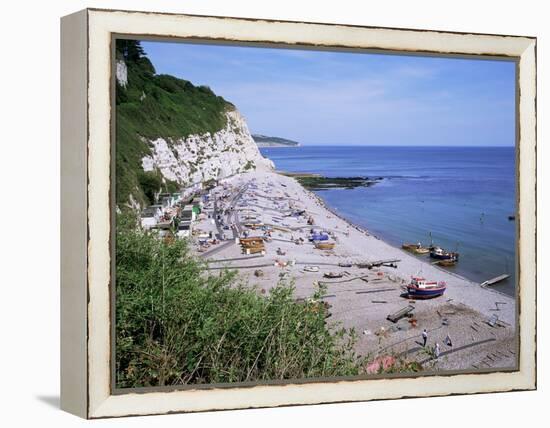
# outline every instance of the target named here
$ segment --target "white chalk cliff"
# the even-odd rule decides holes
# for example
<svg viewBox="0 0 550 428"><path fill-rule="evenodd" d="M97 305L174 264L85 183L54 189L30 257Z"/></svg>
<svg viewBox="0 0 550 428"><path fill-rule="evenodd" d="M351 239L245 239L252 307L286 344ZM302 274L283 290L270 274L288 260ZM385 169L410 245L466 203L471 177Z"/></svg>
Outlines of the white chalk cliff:
<svg viewBox="0 0 550 428"><path fill-rule="evenodd" d="M116 77L118 82L121 86L126 87L128 83L127 67L125 62L121 60L117 60L116 63Z"/></svg>
<svg viewBox="0 0 550 428"><path fill-rule="evenodd" d="M222 179L243 172L256 169L263 170L271 170L275 167L272 162L261 155L248 129L246 122L237 110L226 111L227 122L225 128L213 134L192 135L176 140L160 138L146 142L150 148L150 154L142 158L142 166L145 171L159 170L164 178L176 182L184 188L210 179Z"/></svg>

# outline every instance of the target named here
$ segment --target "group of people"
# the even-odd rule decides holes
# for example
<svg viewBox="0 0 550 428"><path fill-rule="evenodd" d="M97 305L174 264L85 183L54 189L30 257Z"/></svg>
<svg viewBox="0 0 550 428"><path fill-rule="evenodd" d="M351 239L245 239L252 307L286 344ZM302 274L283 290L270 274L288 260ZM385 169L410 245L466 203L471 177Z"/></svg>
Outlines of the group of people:
<svg viewBox="0 0 550 428"><path fill-rule="evenodd" d="M441 351L440 346L438 342L436 342L434 348L434 355L435 359L438 359L441 353ZM426 329L423 329L422 335L423 343L423 347L426 347L428 339L428 333ZM445 337L445 344L450 347L452 347L453 346L452 341L449 334Z"/></svg>

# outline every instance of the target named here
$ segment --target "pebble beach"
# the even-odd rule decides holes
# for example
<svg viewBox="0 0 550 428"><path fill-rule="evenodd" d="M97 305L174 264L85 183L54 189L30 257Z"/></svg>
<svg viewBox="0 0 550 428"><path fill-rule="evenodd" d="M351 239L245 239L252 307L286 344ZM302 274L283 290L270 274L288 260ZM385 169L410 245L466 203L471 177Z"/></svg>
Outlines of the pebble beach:
<svg viewBox="0 0 550 428"><path fill-rule="evenodd" d="M199 253L212 270L227 268L238 270L241 281L265 294L281 280L294 284L296 299L309 299L322 284L324 291L322 301L328 309L327 323L335 329L339 326L354 330L357 335L355 349L358 354L374 358L392 355L420 363L427 370L492 370L513 369L517 364L516 323L516 303L514 298L456 275L389 244L348 221L292 178L272 171L255 171L237 175L222 181L210 193L223 223L232 227L222 232L220 242ZM447 288L443 296L427 300L414 300L407 298L404 291L412 276L421 276L434 281L445 281ZM266 242L264 254L244 255L237 239L243 236L261 236L261 231L246 226L250 219L271 229L271 239ZM327 232L335 248L328 250L317 249L308 239L312 227ZM196 231L217 233L213 213L196 224ZM408 306L413 306L410 316L391 323L386 317ZM428 334L427 345L423 347L422 334L424 328ZM438 358L433 357L433 350L437 343L441 352ZM325 273L337 273L340 278L326 278ZM307 266L317 266L318 272L303 270ZM370 269L360 266L375 263ZM338 264L352 265L343 267Z"/></svg>

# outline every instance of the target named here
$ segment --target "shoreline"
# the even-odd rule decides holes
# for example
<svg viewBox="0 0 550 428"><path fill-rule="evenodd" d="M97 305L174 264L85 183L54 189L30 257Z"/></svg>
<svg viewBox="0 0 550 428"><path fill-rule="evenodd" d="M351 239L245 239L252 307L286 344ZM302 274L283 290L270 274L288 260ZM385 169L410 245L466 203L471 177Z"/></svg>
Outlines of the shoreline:
<svg viewBox="0 0 550 428"><path fill-rule="evenodd" d="M342 185L341 190L319 189L312 185L310 180L300 181L349 219L393 246L400 248L403 243L420 243L429 246L433 235L433 243L447 250L460 252L461 260L455 266L442 268L475 282L481 283L504 274L509 274L509 278L493 286L507 296L518 296L518 274L517 229L509 216L515 213L513 177L510 173L514 160L512 150L496 152L463 147L452 151L446 146L412 148L381 146L359 146L345 150L338 144L316 147L304 146L296 156L289 149L279 156L273 151L263 153L275 162L277 170L317 173L330 178L341 178L352 176L380 177L384 180L369 188L356 187L349 191ZM479 170L473 175L470 170L478 161L491 167ZM414 255L421 259L428 259L428 255Z"/></svg>
<svg viewBox="0 0 550 428"><path fill-rule="evenodd" d="M426 357L415 344L421 328L427 328L440 344L448 333L461 347L447 350L449 357L437 364L440 369L467 369L473 367L495 367L496 363L484 359L486 352L505 349L509 352L498 367L513 366L515 348L516 302L514 298L490 288L483 288L477 283L424 261L371 234L366 228L356 225L327 204L320 196L306 189L293 178L270 171L256 171L240 174L225 180L213 191L215 195L230 194L222 207L227 211L225 223L241 222L239 233L248 229L251 236L261 236L262 231L243 227L250 217L255 222L273 227L273 240L265 243L264 254L244 256L235 239L230 239L202 254L211 269L229 268L236 269L244 284L257 287L264 294L285 278L294 285L296 299L310 299L320 282L327 287L321 300L331 308L329 321L360 332L355 350L361 354L377 353L389 347L392 351L413 355L419 360ZM448 287L443 296L433 299L412 301L403 297L403 288L418 272L428 280L445 281ZM327 230L336 246L333 250L325 251L315 248L307 239L311 228ZM408 305L414 306L418 327L411 327L406 319L393 324L386 317ZM398 260L394 267L360 268L361 263L380 260ZM325 279L328 272L338 272L344 276L339 280ZM488 324L495 315L501 324L500 329ZM208 219L198 224L198 229L213 227ZM306 265L318 266L317 271L311 272L303 270ZM477 349L466 354L457 350L473 348ZM298 216L287 214L295 211L305 212ZM307 218L314 219L313 226L306 223ZM303 240L300 246L294 242L299 238ZM352 266L342 267L338 265L344 262Z"/></svg>
<svg viewBox="0 0 550 428"><path fill-rule="evenodd" d="M307 189L303 186L304 192L308 192L312 194L326 210L330 212L360 232L379 240L401 252L408 255L412 255L399 247L394 245L383 238L370 233L368 229L356 224L347 218L335 208L330 206L323 198L312 191ZM480 285L480 283L457 273L444 269L439 266L430 264L430 265L446 274L454 276L459 279L470 282L475 285ZM516 296L505 293L494 288L491 288L491 291L516 300ZM425 263L429 263L425 260L418 258L419 261Z"/></svg>

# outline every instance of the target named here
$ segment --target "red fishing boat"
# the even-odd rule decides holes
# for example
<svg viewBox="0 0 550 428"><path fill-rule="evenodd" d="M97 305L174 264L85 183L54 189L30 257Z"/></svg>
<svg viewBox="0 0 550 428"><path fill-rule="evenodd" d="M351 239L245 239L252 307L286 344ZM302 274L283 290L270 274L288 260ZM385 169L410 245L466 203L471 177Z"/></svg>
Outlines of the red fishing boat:
<svg viewBox="0 0 550 428"><path fill-rule="evenodd" d="M422 277L412 277L411 281L407 287L407 291L410 298L421 299L425 299L437 297L443 295L446 289L446 283L441 281L440 282L434 281L428 281Z"/></svg>

